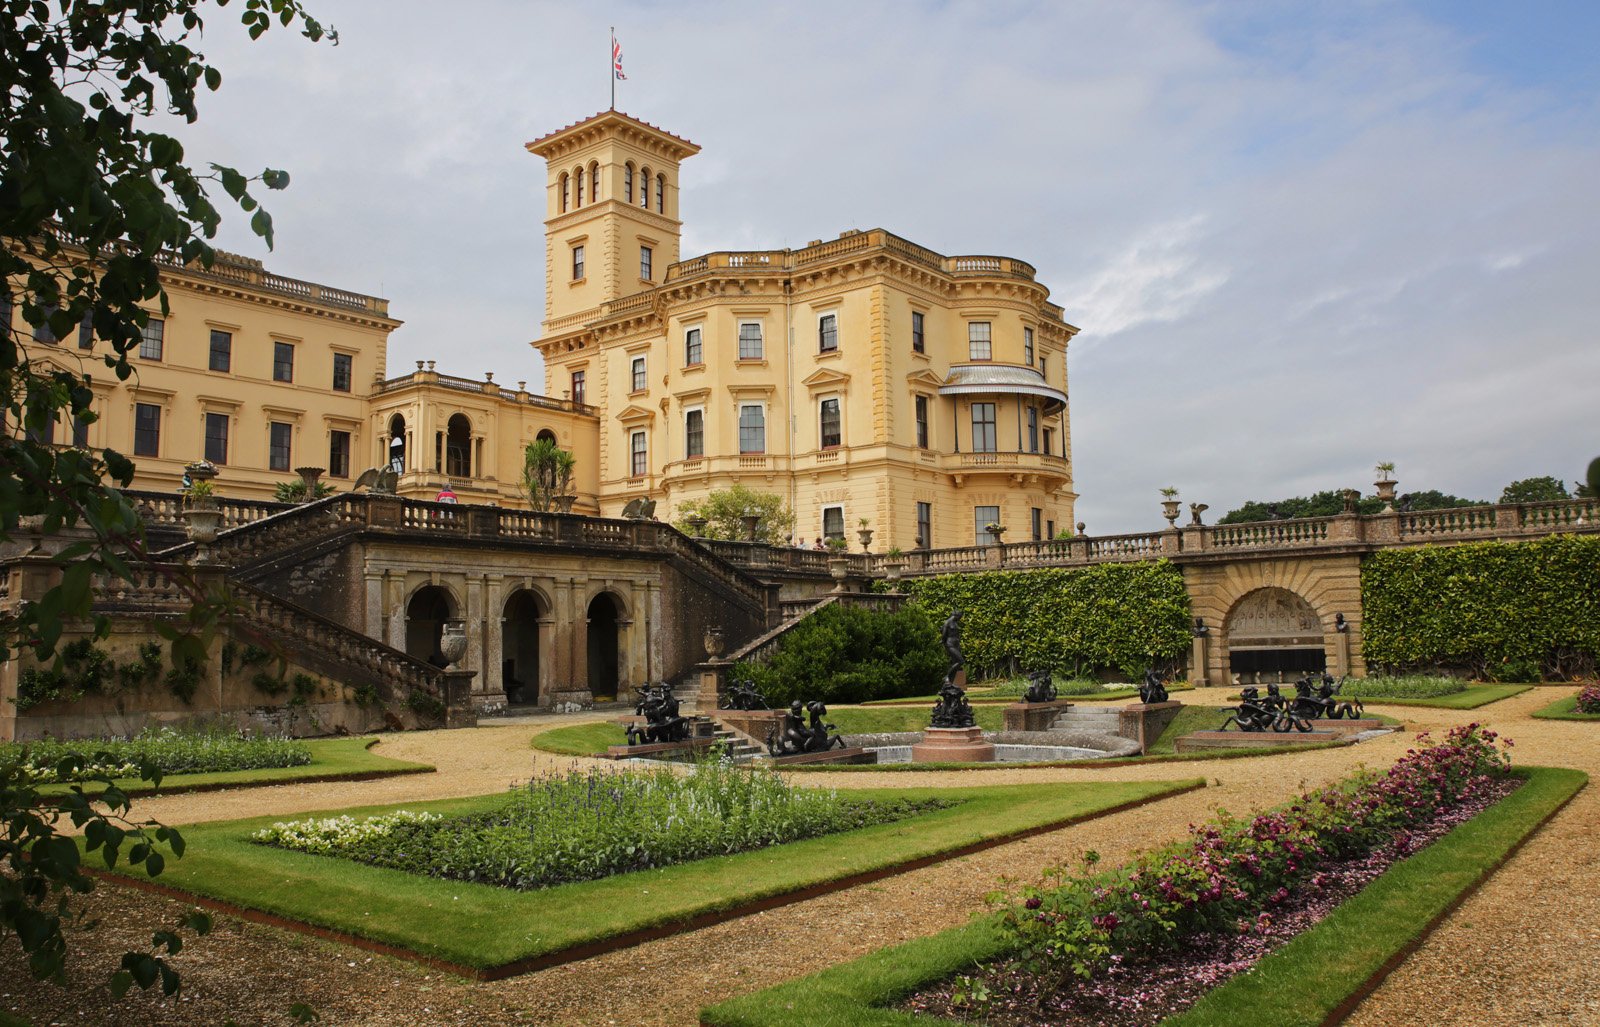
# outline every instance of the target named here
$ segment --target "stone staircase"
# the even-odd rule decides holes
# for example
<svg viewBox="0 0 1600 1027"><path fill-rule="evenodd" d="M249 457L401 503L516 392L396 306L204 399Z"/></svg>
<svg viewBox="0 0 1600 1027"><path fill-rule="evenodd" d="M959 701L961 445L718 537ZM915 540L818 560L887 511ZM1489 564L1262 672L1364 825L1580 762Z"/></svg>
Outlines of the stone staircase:
<svg viewBox="0 0 1600 1027"><path fill-rule="evenodd" d="M1074 706L1058 714L1052 725L1052 730L1084 731L1115 735L1120 734L1121 716L1121 708L1114 706Z"/></svg>
<svg viewBox="0 0 1600 1027"><path fill-rule="evenodd" d="M712 717L705 715L697 715L693 718L697 722L696 735L700 734L699 724L703 723L709 725L708 736L718 739L725 747L735 763L746 763L752 760L766 755L765 747L754 744L747 736L723 726Z"/></svg>

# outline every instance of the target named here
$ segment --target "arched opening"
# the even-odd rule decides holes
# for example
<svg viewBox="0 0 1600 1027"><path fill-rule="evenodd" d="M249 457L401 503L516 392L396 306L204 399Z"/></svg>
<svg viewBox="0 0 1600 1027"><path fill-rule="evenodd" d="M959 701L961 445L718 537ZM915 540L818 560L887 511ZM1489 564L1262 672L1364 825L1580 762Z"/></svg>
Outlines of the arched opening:
<svg viewBox="0 0 1600 1027"><path fill-rule="evenodd" d="M1248 593L1236 605L1228 618L1226 628L1230 672L1237 675L1240 683L1282 682L1325 670L1327 661L1321 621L1313 607L1301 596L1284 588L1266 587Z"/></svg>
<svg viewBox="0 0 1600 1027"><path fill-rule="evenodd" d="M616 696L619 692L619 652L620 634L619 630L620 612L615 598L608 593L601 593L592 600L588 608L587 639L587 682L592 696Z"/></svg>
<svg viewBox="0 0 1600 1027"><path fill-rule="evenodd" d="M436 585L428 585L421 588L413 595L406 608L406 650L409 655L439 667L447 665L440 647L444 623L453 617L454 603L447 589Z"/></svg>
<svg viewBox="0 0 1600 1027"><path fill-rule="evenodd" d="M584 170L581 166L573 170L576 183L576 206L581 207L584 202Z"/></svg>
<svg viewBox="0 0 1600 1027"><path fill-rule="evenodd" d="M649 193L651 176L651 172L648 167L644 167L641 171L641 179L639 193L639 199L641 207L648 209L649 205Z"/></svg>
<svg viewBox="0 0 1600 1027"><path fill-rule="evenodd" d="M624 170L624 190L625 202L631 204L634 199L634 184L635 168L632 162L630 161L625 163Z"/></svg>
<svg viewBox="0 0 1600 1027"><path fill-rule="evenodd" d="M388 468L396 473L404 473L406 466L406 431L404 418L398 414L391 416L388 427Z"/></svg>
<svg viewBox="0 0 1600 1027"><path fill-rule="evenodd" d="M665 182L665 178L663 174L656 175L656 208L658 212L665 213L664 206Z"/></svg>
<svg viewBox="0 0 1600 1027"><path fill-rule="evenodd" d="M538 701L540 683L540 620L545 611L538 594L528 589L519 589L510 596L504 607L502 625L501 683L510 704L532 704Z"/></svg>
<svg viewBox="0 0 1600 1027"><path fill-rule="evenodd" d="M557 439L556 434L550 429L546 428L540 430L536 435L536 440L543 442L556 443Z"/></svg>
<svg viewBox="0 0 1600 1027"><path fill-rule="evenodd" d="M471 421L463 414L458 413L451 416L447 422L446 443L446 474L452 477L467 478L471 477Z"/></svg>
<svg viewBox="0 0 1600 1027"><path fill-rule="evenodd" d="M569 209L570 201L570 176L563 172L560 179L560 211L565 212Z"/></svg>

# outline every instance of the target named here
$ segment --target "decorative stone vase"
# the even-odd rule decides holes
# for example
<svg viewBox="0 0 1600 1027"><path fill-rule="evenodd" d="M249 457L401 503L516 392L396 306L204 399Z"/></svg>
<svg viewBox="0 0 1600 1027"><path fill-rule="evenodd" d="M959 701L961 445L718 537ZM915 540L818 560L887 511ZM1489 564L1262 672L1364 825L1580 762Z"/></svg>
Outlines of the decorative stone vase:
<svg viewBox="0 0 1600 1027"><path fill-rule="evenodd" d="M863 552L869 551L871 542L873 537L873 529L859 529L858 536Z"/></svg>
<svg viewBox="0 0 1600 1027"><path fill-rule="evenodd" d="M190 541L203 545L214 542L218 535L223 515L221 510L211 501L204 501L191 506L185 506L182 513L186 523L186 533Z"/></svg>
<svg viewBox="0 0 1600 1027"><path fill-rule="evenodd" d="M987 527L987 531L994 539L996 545L1004 545L1003 537L1006 531L1006 527L1002 525L992 525Z"/></svg>
<svg viewBox="0 0 1600 1027"><path fill-rule="evenodd" d="M904 565L904 561L898 558L889 558L884 561L883 565L884 576L885 580L892 582L898 581L901 577Z"/></svg>
<svg viewBox="0 0 1600 1027"><path fill-rule="evenodd" d="M757 539L757 533L761 519L761 515L757 514L745 514L740 517L745 530L746 541L755 542Z"/></svg>
<svg viewBox="0 0 1600 1027"><path fill-rule="evenodd" d="M1162 501L1163 512L1163 516L1169 523L1169 527L1175 528L1177 519L1180 515L1180 500L1173 499Z"/></svg>
<svg viewBox="0 0 1600 1027"><path fill-rule="evenodd" d="M694 538L703 538L706 526L708 521L705 517L696 515L685 519L690 528Z"/></svg>
<svg viewBox="0 0 1600 1027"><path fill-rule="evenodd" d="M720 658L724 651L724 640L722 628L713 626L706 629L703 642L707 657L713 660Z"/></svg>
<svg viewBox="0 0 1600 1027"><path fill-rule="evenodd" d="M577 497L569 494L570 495L559 495L554 497L557 513L570 514L574 503Z"/></svg>
<svg viewBox="0 0 1600 1027"><path fill-rule="evenodd" d="M1393 502L1396 497L1397 480L1387 477L1374 483L1377 493L1377 498L1383 501L1385 505L1382 512L1387 513L1394 512Z"/></svg>
<svg viewBox="0 0 1600 1027"><path fill-rule="evenodd" d="M841 593L844 589L844 583L849 573L849 560L843 553L834 553L827 558L827 566L830 574L836 583L834 591Z"/></svg>
<svg viewBox="0 0 1600 1027"><path fill-rule="evenodd" d="M467 651L468 641L465 631L464 620L452 619L445 622L442 629L440 644L440 651L449 666L454 666L463 658Z"/></svg>

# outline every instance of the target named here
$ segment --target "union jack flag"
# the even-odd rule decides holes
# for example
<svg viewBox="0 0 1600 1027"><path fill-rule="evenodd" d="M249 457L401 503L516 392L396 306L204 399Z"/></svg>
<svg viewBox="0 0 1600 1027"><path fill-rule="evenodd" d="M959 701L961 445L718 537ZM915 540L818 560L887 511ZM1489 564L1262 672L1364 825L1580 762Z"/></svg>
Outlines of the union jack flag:
<svg viewBox="0 0 1600 1027"><path fill-rule="evenodd" d="M626 76L623 71L622 64L622 49L614 34L612 37L612 59L615 79L620 80L626 80Z"/></svg>

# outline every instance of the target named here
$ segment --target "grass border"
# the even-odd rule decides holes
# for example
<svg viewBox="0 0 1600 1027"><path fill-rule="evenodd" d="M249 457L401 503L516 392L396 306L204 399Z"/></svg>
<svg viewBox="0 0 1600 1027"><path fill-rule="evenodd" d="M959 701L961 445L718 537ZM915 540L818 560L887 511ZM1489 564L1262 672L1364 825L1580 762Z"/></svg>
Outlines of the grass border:
<svg viewBox="0 0 1600 1027"><path fill-rule="evenodd" d="M1576 710L1577 693L1574 693L1551 703L1531 713L1532 717L1541 719L1586 722L1600 721L1600 713L1594 714L1581 713Z"/></svg>
<svg viewBox="0 0 1600 1027"><path fill-rule="evenodd" d="M1536 686L1529 684L1482 684L1470 686L1461 692L1430 698L1405 699L1401 698L1374 698L1360 697L1365 706L1393 706L1463 710L1476 709L1532 690Z"/></svg>
<svg viewBox="0 0 1600 1027"><path fill-rule="evenodd" d="M437 768L429 764L413 763L378 755L370 751L383 740L379 736L306 740L314 750L311 764L282 768L261 768L252 770L166 775L158 788L139 778L118 778L113 783L131 798L214 791L235 788L342 781L359 781L414 774L435 773ZM39 786L42 795L68 794L73 784L58 782ZM359 744L359 751L333 753L319 758L318 752L323 749L347 749ZM85 794L93 797L103 793L90 782L84 786ZM329 769L345 763L350 769Z"/></svg>
<svg viewBox="0 0 1600 1027"><path fill-rule="evenodd" d="M1109 690L1099 695L1060 695L1059 700L1088 705L1095 701L1117 701L1138 696L1140 689L1136 686ZM841 706L878 707L936 703L940 700L938 695L928 695L882 700L875 700L853 704L841 704ZM1021 701L1021 697L997 697L986 694L986 690L981 688L968 689L967 699L971 705L994 704L1012 705ZM1195 686L1188 684L1166 686L1169 693L1193 691Z"/></svg>
<svg viewBox="0 0 1600 1027"><path fill-rule="evenodd" d="M1570 768L1518 768L1526 783L1507 798L1395 866L1315 926L1165 1024L1281 1027L1294 1023L1329 1025L1339 1022L1442 922L1586 785L1588 775ZM804 1009L808 1022L840 1027L914 1027L953 1024L949 1020L899 1011L886 1007L923 986L1002 955L1007 946L997 929L997 914L957 928L884 949L814 974L701 1009L699 1021L703 1027L782 1027L795 1022L796 1010ZM1411 921L1410 936L1393 945L1361 948L1362 976L1356 985L1320 999L1325 1008L1312 1020L1288 1021L1277 999L1287 979L1303 990L1318 974L1328 956L1315 948L1337 932L1340 921L1389 915L1387 904L1425 891L1432 912L1424 922ZM1215 1018L1196 1018L1202 1004L1218 1006ZM1275 991L1263 998L1264 981Z"/></svg>
<svg viewBox="0 0 1600 1027"><path fill-rule="evenodd" d="M238 916L406 959L470 978L496 980L551 967L830 893L1204 788L1204 778L1119 782L1135 797L1107 803L1089 791L1069 791L1058 785L1013 785L963 789L877 790L890 797L925 795L958 800L955 806L901 821L739 854L533 892L513 892L489 885L440 880L339 860L253 845L245 835L275 819L271 816L184 828L190 857L169 865L161 883L135 875L93 870L98 877ZM469 963L460 954L473 948L428 928L437 908L452 909L458 934L489 919L502 924L505 936L532 923L563 923L559 918L591 913L590 919L564 923L566 936L531 940L516 958ZM498 795L328 811L356 815L397 808L466 810L496 799ZM973 829L972 806L988 803L1005 827L988 835ZM352 908L341 911L321 902L324 892L341 895ZM362 905L363 899L382 894L396 899L388 909ZM269 880L275 887L261 892L256 883Z"/></svg>

